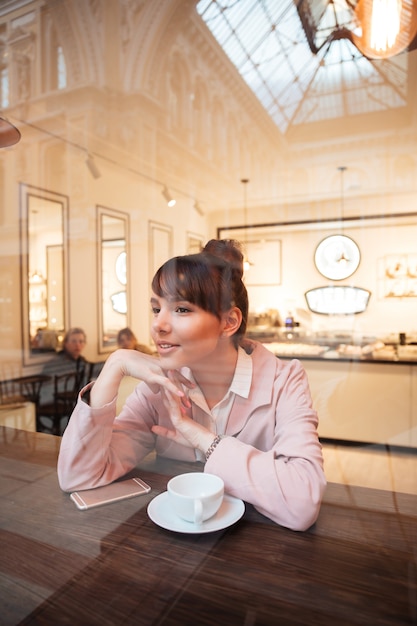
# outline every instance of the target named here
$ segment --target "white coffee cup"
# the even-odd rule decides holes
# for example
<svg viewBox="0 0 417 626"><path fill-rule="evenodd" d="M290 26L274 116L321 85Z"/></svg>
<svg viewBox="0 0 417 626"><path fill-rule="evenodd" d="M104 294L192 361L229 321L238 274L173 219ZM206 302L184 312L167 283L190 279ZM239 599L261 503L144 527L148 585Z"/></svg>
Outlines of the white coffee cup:
<svg viewBox="0 0 417 626"><path fill-rule="evenodd" d="M170 502L176 514L183 519L198 525L215 515L219 509L222 503L224 494L224 483L222 479L212 474L201 472L193 472L176 476L169 481L167 487Z"/></svg>

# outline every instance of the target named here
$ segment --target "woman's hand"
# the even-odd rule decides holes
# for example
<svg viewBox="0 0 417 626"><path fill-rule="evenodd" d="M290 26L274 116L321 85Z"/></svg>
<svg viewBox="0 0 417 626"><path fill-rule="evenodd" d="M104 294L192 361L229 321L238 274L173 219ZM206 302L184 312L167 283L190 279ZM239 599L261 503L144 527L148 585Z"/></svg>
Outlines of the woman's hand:
<svg viewBox="0 0 417 626"><path fill-rule="evenodd" d="M172 430L159 425L152 426L152 430L154 434L165 437L187 447L196 448L205 453L212 442L214 437L213 433L187 416L183 404L177 394L173 394L170 390L165 387L162 392L164 404L170 416L174 429ZM178 371L171 371L167 373L170 380L177 380Z"/></svg>
<svg viewBox="0 0 417 626"><path fill-rule="evenodd" d="M190 404L184 393L182 385L192 389L193 383L178 372L168 377L157 358L134 350L126 349L118 349L109 356L92 389L90 404L92 408L99 407L111 402L118 392L119 385L124 376L129 376L145 382L154 394L162 390L169 392L183 402L185 407Z"/></svg>

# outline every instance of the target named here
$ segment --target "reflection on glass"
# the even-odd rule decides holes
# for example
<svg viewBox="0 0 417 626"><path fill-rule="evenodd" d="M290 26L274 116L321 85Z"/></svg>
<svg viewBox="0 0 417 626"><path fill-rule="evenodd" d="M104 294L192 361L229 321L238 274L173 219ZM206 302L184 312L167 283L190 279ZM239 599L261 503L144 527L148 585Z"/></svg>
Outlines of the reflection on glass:
<svg viewBox="0 0 417 626"><path fill-rule="evenodd" d="M126 265L127 257L126 252L121 252L118 257L116 261L116 268L115 266L116 274L118 279L122 285L127 285L127 274Z"/></svg>
<svg viewBox="0 0 417 626"><path fill-rule="evenodd" d="M22 226L22 276L23 304L23 329L24 359L27 364L41 361L57 348L64 331L66 318L65 295L66 284L65 275L66 235L65 226L68 208L66 197L50 192L37 189L33 187L22 185L22 200L21 204Z"/></svg>
<svg viewBox="0 0 417 626"><path fill-rule="evenodd" d="M98 206L98 222L100 230L99 239L100 252L99 256L100 262L99 274L101 278L100 285L100 299L101 304L100 319L100 352L105 352L117 345L117 334L120 329L128 325L127 271L127 232L128 216L120 212Z"/></svg>
<svg viewBox="0 0 417 626"><path fill-rule="evenodd" d="M115 311L122 314L126 314L127 312L127 304L126 291L122 291L112 295L111 298L113 309Z"/></svg>
<svg viewBox="0 0 417 626"><path fill-rule="evenodd" d="M30 196L28 220L29 232L29 306L30 340L33 351L46 351L55 349L58 335L64 331L63 266L63 246L62 205L52 201Z"/></svg>

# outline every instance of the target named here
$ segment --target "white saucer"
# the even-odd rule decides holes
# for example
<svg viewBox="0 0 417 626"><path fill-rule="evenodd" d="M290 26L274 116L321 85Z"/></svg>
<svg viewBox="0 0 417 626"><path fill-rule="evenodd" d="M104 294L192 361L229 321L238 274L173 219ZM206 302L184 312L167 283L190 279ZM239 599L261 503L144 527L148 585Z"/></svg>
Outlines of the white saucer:
<svg viewBox="0 0 417 626"><path fill-rule="evenodd" d="M211 518L204 522L199 526L181 519L173 512L168 502L168 492L165 491L154 498L149 504L147 509L148 515L152 521L161 527L168 530L182 533L193 534L200 534L214 532L228 527L240 519L243 515L245 510L245 506L243 501L229 495L225 495L221 506L218 512Z"/></svg>

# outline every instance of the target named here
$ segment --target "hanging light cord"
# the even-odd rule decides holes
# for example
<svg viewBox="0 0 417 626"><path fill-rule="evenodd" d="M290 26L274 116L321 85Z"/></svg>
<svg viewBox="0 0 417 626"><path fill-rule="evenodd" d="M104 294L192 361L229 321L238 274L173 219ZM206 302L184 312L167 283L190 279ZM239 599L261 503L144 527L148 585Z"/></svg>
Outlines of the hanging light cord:
<svg viewBox="0 0 417 626"><path fill-rule="evenodd" d="M245 226L244 235L244 244L245 248L244 261L244 270L247 271L250 267L252 265L249 260L247 254L247 230L248 226L247 213L247 185L250 179L246 178L242 178L241 181L244 187L244 222Z"/></svg>
<svg viewBox="0 0 417 626"><path fill-rule="evenodd" d="M343 230L344 210L344 173L347 169L346 166L342 166L338 167L339 172L340 170L341 176L341 216L342 230Z"/></svg>
<svg viewBox="0 0 417 626"><path fill-rule="evenodd" d="M341 176L341 234L343 237L344 229L344 173L347 169L346 166L341 166L337 168L339 169ZM343 249L341 255L337 263L345 265L349 260L345 255Z"/></svg>

